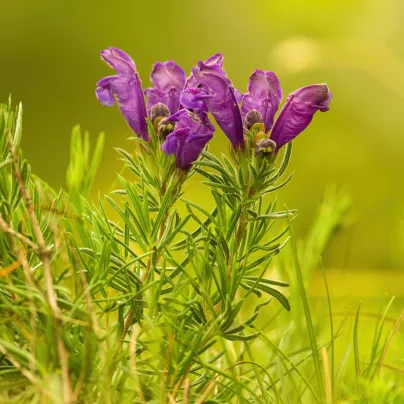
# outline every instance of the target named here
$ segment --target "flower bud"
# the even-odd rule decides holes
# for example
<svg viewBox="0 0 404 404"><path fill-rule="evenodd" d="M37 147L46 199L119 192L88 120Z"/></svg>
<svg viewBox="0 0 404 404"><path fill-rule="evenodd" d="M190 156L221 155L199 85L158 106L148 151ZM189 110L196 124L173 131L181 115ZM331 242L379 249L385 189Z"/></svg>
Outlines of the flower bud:
<svg viewBox="0 0 404 404"><path fill-rule="evenodd" d="M256 144L255 151L255 155L257 156L261 154L268 154L270 155L275 151L276 147L276 143L272 140L268 138L266 138L259 140Z"/></svg>
<svg viewBox="0 0 404 404"><path fill-rule="evenodd" d="M258 124L263 124L263 119L261 113L256 110L251 110L246 114L244 122L247 129L250 130L253 125Z"/></svg>
<svg viewBox="0 0 404 404"><path fill-rule="evenodd" d="M151 108L150 115L150 119L153 125L155 131L160 138L164 139L173 129L174 125L165 119L170 115L168 107L162 103L157 103Z"/></svg>
<svg viewBox="0 0 404 404"><path fill-rule="evenodd" d="M151 110L150 119L153 123L155 119L160 118L165 118L169 116L170 114L170 112L168 108L165 104L159 102L151 108Z"/></svg>
<svg viewBox="0 0 404 404"><path fill-rule="evenodd" d="M157 134L160 139L165 140L166 137L174 130L175 124L174 122L169 121L166 119L160 119L162 120L158 123L157 130Z"/></svg>

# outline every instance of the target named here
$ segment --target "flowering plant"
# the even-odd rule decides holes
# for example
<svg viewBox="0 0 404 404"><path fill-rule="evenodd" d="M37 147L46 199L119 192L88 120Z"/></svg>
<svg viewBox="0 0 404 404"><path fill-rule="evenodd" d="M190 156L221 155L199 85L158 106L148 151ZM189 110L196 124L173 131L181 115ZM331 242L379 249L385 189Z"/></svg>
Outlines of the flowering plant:
<svg viewBox="0 0 404 404"><path fill-rule="evenodd" d="M327 111L332 96L325 84L312 85L296 90L290 95L277 120L271 133L275 115L282 99L282 92L276 75L270 71L255 70L250 78L247 93L242 94L234 88L223 67L223 56L217 53L192 69L192 74L186 79L184 70L173 61L157 62L149 78L155 87L142 91L142 85L134 61L124 52L116 47L101 51L102 58L117 72L117 76L109 76L102 79L97 83L96 95L103 105L113 105L115 94L120 109L125 119L136 134L145 141L150 139L145 122L149 118L162 142L162 148L165 153L177 155L177 167L188 170L192 162L196 160L213 135L214 129L207 115L209 111L237 151L246 149L245 132L254 127L259 128L257 139L254 143L256 153L274 154L282 147L291 141L309 125L316 111ZM147 115L145 104L144 94L147 96Z"/></svg>
<svg viewBox="0 0 404 404"><path fill-rule="evenodd" d="M328 111L331 95L326 84L309 85L290 94L276 120L283 93L273 72L255 70L250 77L247 92L243 94L234 88L223 67L223 56L218 54L198 63L189 76L173 61L155 63L150 76L153 87L144 90L134 61L121 49L109 48L100 55L117 74L97 81L96 96L104 106L116 104L135 135L133 151L118 150L128 171L119 177L120 188L93 203L87 200L100 159L104 135L100 136L93 157L90 156L88 135L82 136L79 128L75 128L72 138L71 159L67 175L67 190L57 193L31 174L19 148L22 128L22 107L14 114L10 104L1 106L0 223L1 276L10 281L0 283L4 291L2 301L18 326L11 321L0 338L0 349L10 368L15 369L23 376L21 399L28 400L38 394L49 402L196 402L232 402L237 397L247 402L268 402L272 391L277 395L277 389L266 365L260 365L254 358L262 345L271 346L272 342L259 325L260 315L267 305L289 311L291 306L285 291L288 286L270 266L274 257L280 253L288 242L295 210L277 210L275 192L288 183L291 176L284 178L291 155L291 141L308 126L316 111ZM184 185L195 174L202 175L204 188L210 192L215 207L210 211L199 202L184 197ZM216 157L206 149L215 132L212 118L230 141L230 157ZM246 377L242 365L248 365L257 380ZM314 341L312 356L318 369L318 352ZM317 400L320 396L311 387L309 394ZM22 305L13 305L18 298ZM321 376L317 383L322 390Z"/></svg>

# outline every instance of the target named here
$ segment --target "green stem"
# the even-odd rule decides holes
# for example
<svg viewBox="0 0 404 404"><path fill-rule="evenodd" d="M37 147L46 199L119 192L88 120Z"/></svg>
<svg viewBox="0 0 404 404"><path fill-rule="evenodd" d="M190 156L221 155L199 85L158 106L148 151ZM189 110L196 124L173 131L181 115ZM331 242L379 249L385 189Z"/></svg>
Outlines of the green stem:
<svg viewBox="0 0 404 404"><path fill-rule="evenodd" d="M125 322L123 331L120 338L121 342L125 339L133 320L135 312L135 309L132 307L127 316ZM169 214L169 209L168 209L160 226L157 238L157 245L160 243L165 230L166 225ZM146 266L146 270L142 277L142 284L147 283L152 267L152 256L149 256ZM165 193L167 181L164 181L161 187L161 195L164 195ZM174 199L170 206L174 205L175 199L175 195L178 193L174 193ZM160 254L158 254L156 260L157 263L160 258Z"/></svg>

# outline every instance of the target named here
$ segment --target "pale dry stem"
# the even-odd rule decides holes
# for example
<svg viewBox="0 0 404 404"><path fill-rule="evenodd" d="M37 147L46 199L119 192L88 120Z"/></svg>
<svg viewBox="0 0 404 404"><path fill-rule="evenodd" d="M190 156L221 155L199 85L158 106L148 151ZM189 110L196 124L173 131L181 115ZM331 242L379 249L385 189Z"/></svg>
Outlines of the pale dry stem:
<svg viewBox="0 0 404 404"><path fill-rule="evenodd" d="M57 347L61 368L64 393L64 397L66 404L70 404L74 403L74 398L72 393L72 389L69 371L68 358L68 353L62 336L63 330L63 324L61 320L61 314L57 302L56 294L54 288L51 267L51 251L47 247L42 233L40 227L39 221L34 210L31 199L25 186L19 166L18 156L14 146L12 137L10 131L8 131L9 146L12 157L16 179L36 237L38 246L38 254L43 264L45 284L48 303L56 323L56 333Z"/></svg>
<svg viewBox="0 0 404 404"><path fill-rule="evenodd" d="M382 355L379 363L377 371L378 375L380 374L381 368L385 359L387 352L391 344L393 338L396 333L400 327L401 324L404 319L404 309L396 323L394 328L386 344Z"/></svg>
<svg viewBox="0 0 404 404"><path fill-rule="evenodd" d="M37 379L35 375L33 374L20 364L14 357L4 346L0 344L0 352L8 358L8 359L16 369L34 385L39 385L38 379Z"/></svg>

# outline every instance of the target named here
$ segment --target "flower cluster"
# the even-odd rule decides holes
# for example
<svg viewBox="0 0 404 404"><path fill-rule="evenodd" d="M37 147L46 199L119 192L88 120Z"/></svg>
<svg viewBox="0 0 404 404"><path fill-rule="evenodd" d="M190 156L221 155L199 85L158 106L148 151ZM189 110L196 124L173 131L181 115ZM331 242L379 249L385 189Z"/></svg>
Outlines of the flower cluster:
<svg viewBox="0 0 404 404"><path fill-rule="evenodd" d="M162 139L162 150L168 154L175 154L178 168L188 170L213 136L214 128L209 119L208 112L212 115L235 149L239 151L245 148L245 137L246 131L259 127L259 132L254 145L256 154L273 154L303 131L310 123L316 111L327 111L332 96L326 84L315 84L298 89L290 94L276 120L274 119L282 99L282 92L279 81L274 73L269 71L255 70L250 77L247 93L242 94L234 88L223 67L223 54L215 54L204 62L200 61L192 70L192 74L187 78L183 69L173 61L159 62L154 65L150 77L153 87L144 91L134 61L121 49L111 48L101 51L101 57L116 71L117 75L104 77L97 84L96 94L102 105L112 106L116 98L120 110L125 119L134 132L145 141L149 140L146 117L152 121Z"/></svg>

